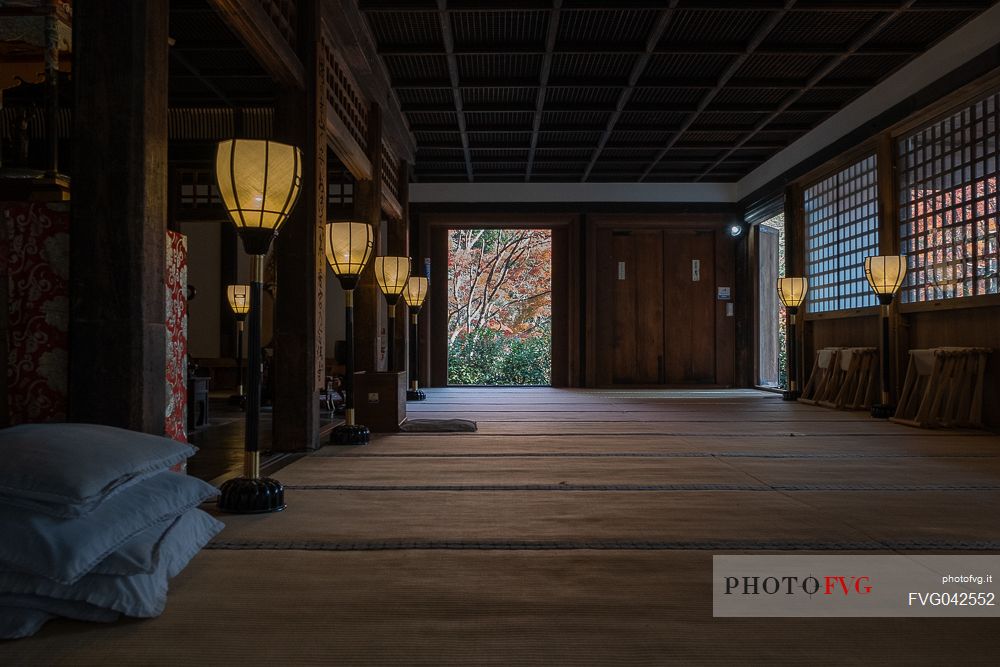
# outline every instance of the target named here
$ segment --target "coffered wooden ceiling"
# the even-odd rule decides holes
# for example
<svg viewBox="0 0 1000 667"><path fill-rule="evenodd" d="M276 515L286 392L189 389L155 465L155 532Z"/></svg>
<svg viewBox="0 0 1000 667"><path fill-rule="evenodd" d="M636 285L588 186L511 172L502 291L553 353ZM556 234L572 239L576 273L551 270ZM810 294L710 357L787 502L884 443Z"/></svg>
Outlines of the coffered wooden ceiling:
<svg viewBox="0 0 1000 667"><path fill-rule="evenodd" d="M359 0L417 143L416 178L421 181L735 181L928 48L994 4L994 0L902 0L864 2L749 0L592 1L578 0Z"/></svg>

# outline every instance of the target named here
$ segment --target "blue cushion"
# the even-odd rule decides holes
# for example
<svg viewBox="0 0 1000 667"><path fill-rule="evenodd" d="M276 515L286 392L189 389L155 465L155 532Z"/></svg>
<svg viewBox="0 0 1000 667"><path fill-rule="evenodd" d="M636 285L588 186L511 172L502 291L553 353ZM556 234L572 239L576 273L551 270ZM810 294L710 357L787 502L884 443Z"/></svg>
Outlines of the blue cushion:
<svg viewBox="0 0 1000 667"><path fill-rule="evenodd" d="M0 451L4 464L0 469L0 502L64 517L82 516L95 509L99 504L133 484L184 461L196 451L194 447L171 439L106 426L85 424L26 424L0 430Z"/></svg>
<svg viewBox="0 0 1000 667"><path fill-rule="evenodd" d="M47 621L53 619L53 615L39 610L14 607L5 607L0 604L0 639L16 639L34 635Z"/></svg>
<svg viewBox="0 0 1000 667"><path fill-rule="evenodd" d="M20 609L44 612L53 616L93 622L115 622L120 616L120 612L95 606L88 603L72 600L65 600L33 595L6 595L0 594L0 606L11 609Z"/></svg>
<svg viewBox="0 0 1000 667"><path fill-rule="evenodd" d="M153 572L158 564L162 545L168 533L180 517L171 517L153 525L140 533L102 560L89 574L128 575Z"/></svg>
<svg viewBox="0 0 1000 667"><path fill-rule="evenodd" d="M153 572L126 576L99 574L88 574L72 585L60 584L45 578L13 572L0 572L0 605L32 606L57 615L83 620L102 620L86 616L92 607L73 607L74 603L84 603L105 613L111 612L136 617L153 617L162 613L167 599L168 580L180 572L203 546L223 528L223 524L201 510L191 509L173 522L162 541L158 564ZM27 604L24 596L31 596Z"/></svg>
<svg viewBox="0 0 1000 667"><path fill-rule="evenodd" d="M7 505L0 505L0 569L18 571L45 577L64 584L71 584L92 570L99 563L147 528L190 509L219 493L216 488L198 479L180 473L164 472L132 485L111 497L85 516L73 519L60 519L38 512L32 512Z"/></svg>

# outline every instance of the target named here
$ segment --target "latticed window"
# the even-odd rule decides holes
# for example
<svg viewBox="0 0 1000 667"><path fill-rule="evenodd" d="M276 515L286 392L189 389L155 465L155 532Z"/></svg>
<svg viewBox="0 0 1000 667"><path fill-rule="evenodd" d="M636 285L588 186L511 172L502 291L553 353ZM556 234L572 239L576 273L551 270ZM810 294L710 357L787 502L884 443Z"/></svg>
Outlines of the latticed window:
<svg viewBox="0 0 1000 667"><path fill-rule="evenodd" d="M221 198L215 180L214 172L206 169L177 169L176 176L179 181L179 202L182 207L193 208L215 205L221 203Z"/></svg>
<svg viewBox="0 0 1000 667"><path fill-rule="evenodd" d="M1000 95L998 91L949 116L899 139L897 157L901 251L908 259L908 274L902 290L902 302L917 302L998 293L998 176L1000 172L1000 149L998 145L998 127L1000 123Z"/></svg>
<svg viewBox="0 0 1000 667"><path fill-rule="evenodd" d="M809 281L808 307L810 312L827 312L875 305L875 300L864 275L864 258L870 255L878 255L878 197L876 156L872 154L805 189L804 199L806 238L806 271Z"/></svg>

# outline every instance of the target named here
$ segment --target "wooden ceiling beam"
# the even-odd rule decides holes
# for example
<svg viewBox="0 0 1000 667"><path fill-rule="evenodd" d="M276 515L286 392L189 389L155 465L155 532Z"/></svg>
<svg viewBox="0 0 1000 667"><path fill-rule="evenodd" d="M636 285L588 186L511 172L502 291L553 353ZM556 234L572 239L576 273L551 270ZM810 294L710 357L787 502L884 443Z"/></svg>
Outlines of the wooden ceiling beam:
<svg viewBox="0 0 1000 667"><path fill-rule="evenodd" d="M305 69L300 59L259 3L236 0L207 0L223 21L244 44L262 66L280 85L298 90L305 90Z"/></svg>
<svg viewBox="0 0 1000 667"><path fill-rule="evenodd" d="M648 52L640 48L627 46L615 47L607 45L595 45L590 48L585 44L560 46L548 52L547 46L533 45L501 45L457 48L453 51L456 56L526 55L644 55ZM703 45L685 44L668 46L657 46L651 53L658 55L742 55L747 47L741 44ZM798 45L775 45L755 50L757 55L768 56L836 56L844 52L842 47ZM446 52L438 46L415 47L411 46L393 47L378 48L379 56L406 57L447 56ZM857 52L858 56L912 56L923 52L923 47L913 45L866 48Z"/></svg>
<svg viewBox="0 0 1000 667"><path fill-rule="evenodd" d="M553 0L552 7L549 17L546 39L545 50L539 76L539 85L536 96L532 129L532 135L528 159L524 176L525 182L530 181L538 138L546 96L547 86L551 70L551 65L557 36L562 0Z"/></svg>
<svg viewBox="0 0 1000 667"><path fill-rule="evenodd" d="M696 124L700 116L735 75L780 22L794 5L796 0L787 0L780 10L772 12L766 21L756 30L745 51L732 61L719 79L715 88L711 89L700 101L695 111L689 114L682 125L648 166L639 180L641 182L655 169L657 164L662 160L678 141L682 135Z"/></svg>
<svg viewBox="0 0 1000 667"><path fill-rule="evenodd" d="M396 80L393 85L396 89L403 90L449 89L456 90L472 88L529 88L534 89L538 87L537 79L519 78L505 78L493 80L464 80L457 86L438 80ZM690 78L672 77L643 81L635 86L636 90L646 89L701 88L712 89L718 86L718 79L711 77ZM799 89L805 85L805 81L790 79L759 79L736 79L730 82L729 88ZM562 80L548 83L546 88L621 89L628 85L626 80L611 82L581 78L580 80ZM813 86L814 89L848 89L869 88L876 82L868 79L842 79L830 81L822 81Z"/></svg>
<svg viewBox="0 0 1000 667"><path fill-rule="evenodd" d="M453 0L445 11L450 12L477 11L549 11L552 4L547 0ZM682 0L678 8L687 11L713 11L718 10L741 11L774 11L782 9L784 3L780 0ZM879 0L796 6L792 11L798 13L892 12L898 8L898 3L888 0ZM431 13L439 10L421 1L407 0L359 0L359 9L364 12L400 12ZM944 0L924 0L920 5L907 8L902 13L941 12L960 12L981 11L986 8L981 3ZM663 9L663 0L618 0L613 8L623 10ZM609 3L605 0L567 0L564 9L607 9Z"/></svg>
<svg viewBox="0 0 1000 667"><path fill-rule="evenodd" d="M831 59L813 75L803 88L790 94L775 111L759 121L740 141L700 175L698 180L704 178L729 157L737 148L755 137L770 123L799 99L807 92L813 89L852 54L899 17L903 13L914 6L916 0L907 0L901 3L896 3L896 10L872 22L864 32L852 41L845 53Z"/></svg>
<svg viewBox="0 0 1000 667"><path fill-rule="evenodd" d="M679 0L671 0L668 6L659 12L646 40L644 53L638 57L634 63L628 79L628 85L619 94L615 109L609 118L603 133L580 180L585 182L598 159L631 97L639 80L644 73L653 52L670 22L679 3Z"/></svg>
<svg viewBox="0 0 1000 667"><path fill-rule="evenodd" d="M469 182L474 181L474 177L465 116L463 109L463 100L460 85L458 64L454 51L454 41L450 17L447 11L447 0L437 0L437 13L442 39L447 56L447 64L458 128L462 141L466 166L466 175ZM411 123L411 132L416 130Z"/></svg>

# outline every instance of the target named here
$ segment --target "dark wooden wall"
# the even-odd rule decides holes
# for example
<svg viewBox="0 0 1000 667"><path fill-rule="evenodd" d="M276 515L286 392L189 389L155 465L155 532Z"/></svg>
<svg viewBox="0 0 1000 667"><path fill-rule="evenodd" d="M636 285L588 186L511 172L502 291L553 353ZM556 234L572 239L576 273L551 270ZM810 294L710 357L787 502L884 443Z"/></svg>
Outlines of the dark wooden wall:
<svg viewBox="0 0 1000 667"><path fill-rule="evenodd" d="M786 269L789 275L805 275L805 226L802 193L804 188L852 162L862 155L874 152L878 154L879 222L879 252L884 255L900 253L899 232L900 228L894 146L901 136L949 114L1000 86L1000 70L940 98L880 133L870 135L856 145L845 148L840 155L801 177L786 189ZM921 303L894 304L889 312L892 347L890 388L897 397L906 373L910 350L946 346L988 347L994 350L987 370L984 400L984 422L991 428L1000 428L1000 411L991 408L1000 404L1000 295L979 295ZM870 308L812 314L807 312L799 329L801 381L805 382L817 349L833 346L880 346L879 308Z"/></svg>
<svg viewBox="0 0 1000 667"><path fill-rule="evenodd" d="M607 369L613 349L601 342L609 322L598 305L615 282L602 274L598 257L602 234L609 234L612 228L646 229L657 234L660 248L685 246L679 239L708 246L711 261L703 265L700 300L712 302L705 308L700 321L691 322L692 309L676 301L677 291L665 290L662 305L664 330L668 336L672 322L678 331L698 332L698 336L688 335L689 344L710 348L699 357L707 368L693 368L688 357L673 360L675 369L672 382L642 381L638 385L661 385L744 386L737 372L736 337L737 312L750 312L745 302L728 317L725 302L716 299L716 287L730 286L733 300L749 299L749 290L736 283L736 255L741 242L728 236L725 229L734 218L735 208L727 206L684 206L653 213L647 208L622 205L604 207L598 212L534 212L524 207L510 213L484 212L483 208L469 205L462 213L449 206L443 213L411 204L415 246L414 257L419 264L428 256L432 265L431 295L421 318L421 383L442 387L447 382L447 232L448 228L504 226L553 229L553 386L612 386ZM669 276L669 264L652 271L668 284L678 282ZM682 270L690 283L690 259ZM634 326L641 326L645 319L637 318ZM671 360L663 358L665 372Z"/></svg>

